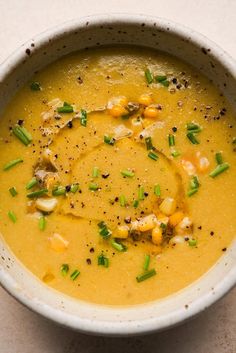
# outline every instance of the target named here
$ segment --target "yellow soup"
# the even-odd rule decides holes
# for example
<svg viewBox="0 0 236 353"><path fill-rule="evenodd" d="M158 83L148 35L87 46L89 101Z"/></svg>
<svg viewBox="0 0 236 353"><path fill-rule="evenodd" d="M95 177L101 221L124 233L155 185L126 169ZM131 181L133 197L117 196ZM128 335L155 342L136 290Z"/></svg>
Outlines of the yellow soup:
<svg viewBox="0 0 236 353"><path fill-rule="evenodd" d="M147 302L167 296L187 286L209 270L232 242L236 228L235 207L236 185L236 132L232 110L222 94L204 77L194 69L170 56L145 49L115 47L81 52L63 58L40 72L24 87L18 92L0 118L0 232L13 252L31 272L48 285L73 297L92 302L111 305L129 305Z"/></svg>

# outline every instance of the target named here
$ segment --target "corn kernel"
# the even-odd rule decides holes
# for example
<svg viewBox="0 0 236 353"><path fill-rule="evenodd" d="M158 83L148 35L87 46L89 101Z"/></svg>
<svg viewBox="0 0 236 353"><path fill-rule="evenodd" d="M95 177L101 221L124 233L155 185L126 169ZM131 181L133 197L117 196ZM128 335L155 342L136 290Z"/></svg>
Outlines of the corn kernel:
<svg viewBox="0 0 236 353"><path fill-rule="evenodd" d="M169 216L173 214L175 212L176 208L176 202L173 198L169 197L168 197L164 199L159 207L160 211L166 215Z"/></svg>
<svg viewBox="0 0 236 353"><path fill-rule="evenodd" d="M123 106L119 104L115 104L117 105L114 105L110 108L112 109L109 109L110 114L114 117L119 117L123 115L127 114L127 112Z"/></svg>
<svg viewBox="0 0 236 353"><path fill-rule="evenodd" d="M138 102L143 105L146 106L150 105L152 102L152 97L148 94L142 94L139 98Z"/></svg>
<svg viewBox="0 0 236 353"><path fill-rule="evenodd" d="M142 232L144 232L153 229L155 227L156 223L157 220L155 215L153 214L152 214L143 218L139 221L138 222L138 230Z"/></svg>
<svg viewBox="0 0 236 353"><path fill-rule="evenodd" d="M145 108L144 113L144 117L147 118L156 119L158 116L158 111L155 107L149 106Z"/></svg>
<svg viewBox="0 0 236 353"><path fill-rule="evenodd" d="M173 227L174 227L183 220L184 216L183 212L177 211L179 212L176 212L170 216L169 221L170 225Z"/></svg>
<svg viewBox="0 0 236 353"><path fill-rule="evenodd" d="M117 229L117 237L123 239L124 239L128 238L129 232L129 227L125 225L121 226L120 225Z"/></svg>
<svg viewBox="0 0 236 353"><path fill-rule="evenodd" d="M162 231L160 227L158 226L156 226L156 227L152 229L152 241L155 245L159 245L161 244L163 240Z"/></svg>

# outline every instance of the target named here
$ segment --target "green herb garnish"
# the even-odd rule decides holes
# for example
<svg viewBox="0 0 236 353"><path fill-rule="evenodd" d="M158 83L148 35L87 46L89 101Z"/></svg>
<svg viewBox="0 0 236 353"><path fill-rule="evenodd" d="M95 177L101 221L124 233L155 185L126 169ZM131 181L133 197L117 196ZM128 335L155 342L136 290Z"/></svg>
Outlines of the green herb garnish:
<svg viewBox="0 0 236 353"><path fill-rule="evenodd" d="M136 208L138 207L139 203L139 201L138 200L134 200L133 203L133 207Z"/></svg>
<svg viewBox="0 0 236 353"><path fill-rule="evenodd" d="M4 165L3 170L6 171L10 169L18 164L23 162L23 159L19 159L21 158L17 159L11 161Z"/></svg>
<svg viewBox="0 0 236 353"><path fill-rule="evenodd" d="M32 141L32 137L30 133L24 127L20 126L17 124L12 130L13 134L26 146L28 146Z"/></svg>
<svg viewBox="0 0 236 353"><path fill-rule="evenodd" d="M154 187L154 194L159 197L161 196L161 191L159 183L158 185L157 183Z"/></svg>
<svg viewBox="0 0 236 353"><path fill-rule="evenodd" d="M198 188L193 188L195 189L191 189L187 192L187 196L190 197L196 193L198 192Z"/></svg>
<svg viewBox="0 0 236 353"><path fill-rule="evenodd" d="M147 150L152 150L153 149L152 138L150 137L146 137L145 140Z"/></svg>
<svg viewBox="0 0 236 353"><path fill-rule="evenodd" d="M194 133L198 133L202 131L202 129L198 124L194 123L188 123L187 126L187 130L190 132Z"/></svg>
<svg viewBox="0 0 236 353"><path fill-rule="evenodd" d="M170 147L175 145L175 136L171 134L169 134L168 137L168 142Z"/></svg>
<svg viewBox="0 0 236 353"><path fill-rule="evenodd" d="M81 109L80 122L81 125L85 127L87 126L87 112L85 110Z"/></svg>
<svg viewBox="0 0 236 353"><path fill-rule="evenodd" d="M92 173L92 177L95 178L97 178L99 175L99 168L97 167L93 167Z"/></svg>
<svg viewBox="0 0 236 353"><path fill-rule="evenodd" d="M188 132L186 136L187 136L188 140L189 139L192 144L199 144L199 142L195 136L193 132Z"/></svg>
<svg viewBox="0 0 236 353"><path fill-rule="evenodd" d="M65 195L66 193L66 187L62 186L58 186L52 190L52 195L54 196L58 196Z"/></svg>
<svg viewBox="0 0 236 353"><path fill-rule="evenodd" d="M67 264L62 264L60 269L62 276L66 276L68 274L69 270L69 265Z"/></svg>
<svg viewBox="0 0 236 353"><path fill-rule="evenodd" d="M150 70L148 69L146 69L145 72L145 76L148 84L151 84L153 81L153 76Z"/></svg>
<svg viewBox="0 0 236 353"><path fill-rule="evenodd" d="M154 269L152 269L142 274L137 276L136 278L137 282L141 282L155 275L156 275L156 270Z"/></svg>
<svg viewBox="0 0 236 353"><path fill-rule="evenodd" d="M72 184L70 188L70 190L72 193L76 193L79 189L79 184L77 183L73 184Z"/></svg>
<svg viewBox="0 0 236 353"><path fill-rule="evenodd" d="M16 223L17 219L16 215L15 215L14 211L9 210L11 211L8 212L8 216L13 223Z"/></svg>
<svg viewBox="0 0 236 353"><path fill-rule="evenodd" d="M42 215L39 219L39 229L42 231L44 231L46 227L46 220L45 216Z"/></svg>
<svg viewBox="0 0 236 353"><path fill-rule="evenodd" d="M181 155L182 154L178 151L174 151L170 154L175 158Z"/></svg>
<svg viewBox="0 0 236 353"><path fill-rule="evenodd" d="M158 156L157 154L153 152L149 152L148 157L151 159L155 161L157 161L159 157Z"/></svg>
<svg viewBox="0 0 236 353"><path fill-rule="evenodd" d="M125 207L127 203L126 199L124 195L121 195L119 198L120 205L121 207Z"/></svg>
<svg viewBox="0 0 236 353"><path fill-rule="evenodd" d="M197 176L193 176L190 182L190 186L192 189L197 188L201 185L200 184Z"/></svg>
<svg viewBox="0 0 236 353"><path fill-rule="evenodd" d="M146 272L147 271L149 267L150 261L150 255L145 255L144 263L143 268Z"/></svg>
<svg viewBox="0 0 236 353"><path fill-rule="evenodd" d="M10 189L9 187L9 191L12 197L15 197L18 193L15 187L11 187Z"/></svg>
<svg viewBox="0 0 236 353"><path fill-rule="evenodd" d="M223 164L223 160L222 153L221 152L217 152L215 155L216 163L219 165Z"/></svg>
<svg viewBox="0 0 236 353"><path fill-rule="evenodd" d="M93 191L97 191L99 188L99 186L95 183L90 183L89 186L89 190Z"/></svg>
<svg viewBox="0 0 236 353"><path fill-rule="evenodd" d="M112 239L111 242L112 247L118 251L121 252L123 252L127 251L127 246L120 242L118 242L114 239Z"/></svg>
<svg viewBox="0 0 236 353"><path fill-rule="evenodd" d="M188 243L190 247L191 245L192 247L197 245L197 240L195 239L189 239Z"/></svg>
<svg viewBox="0 0 236 353"><path fill-rule="evenodd" d="M105 222L104 221L100 221L102 222L98 223L99 230L99 234L105 239L107 239L112 235L112 231L109 229L108 228Z"/></svg>
<svg viewBox="0 0 236 353"><path fill-rule="evenodd" d="M145 199L144 191L144 187L142 186L140 186L138 190L138 200L140 200L140 201Z"/></svg>
<svg viewBox="0 0 236 353"><path fill-rule="evenodd" d="M230 165L227 163L222 163L224 164L217 165L217 167L208 175L213 178L214 178L220 174L224 172L228 169L229 169Z"/></svg>
<svg viewBox="0 0 236 353"><path fill-rule="evenodd" d="M115 139L113 137L106 135L104 137L104 142L109 145L112 145L112 147L115 143Z"/></svg>
<svg viewBox="0 0 236 353"><path fill-rule="evenodd" d="M165 75L157 75L155 78L155 80L159 83L160 83L167 80L167 76Z"/></svg>
<svg viewBox="0 0 236 353"><path fill-rule="evenodd" d="M133 174L135 173L129 170L124 170L120 172L122 173L121 174L125 177L129 177L130 178L134 177L135 174Z"/></svg>
<svg viewBox="0 0 236 353"><path fill-rule="evenodd" d="M36 178L37 177L33 177L26 185L26 189L28 190L32 188L36 185L37 185L38 182Z"/></svg>
<svg viewBox="0 0 236 353"><path fill-rule="evenodd" d="M72 113L74 110L72 106L66 102L64 102L63 106L57 108L57 112L60 113Z"/></svg>
<svg viewBox="0 0 236 353"><path fill-rule="evenodd" d="M40 83L35 81L36 82L32 82L30 86L30 89L33 91L40 91L41 90L41 86Z"/></svg>
<svg viewBox="0 0 236 353"><path fill-rule="evenodd" d="M27 197L30 198L36 198L41 196L47 193L49 191L46 189L40 189L42 190L35 191L27 194Z"/></svg>
<svg viewBox="0 0 236 353"><path fill-rule="evenodd" d="M98 256L98 265L104 266L104 267L108 268L109 266L109 260L102 252L102 254Z"/></svg>
<svg viewBox="0 0 236 353"><path fill-rule="evenodd" d="M74 270L72 274L71 273L70 277L73 281L76 280L80 273L80 271L76 269L77 270Z"/></svg>

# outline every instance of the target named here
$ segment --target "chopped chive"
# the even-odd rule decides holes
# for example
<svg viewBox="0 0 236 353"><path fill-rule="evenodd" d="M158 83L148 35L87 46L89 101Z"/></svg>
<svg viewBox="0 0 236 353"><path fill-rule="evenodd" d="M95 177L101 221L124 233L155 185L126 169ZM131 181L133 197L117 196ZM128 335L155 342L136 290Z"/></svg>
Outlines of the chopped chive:
<svg viewBox="0 0 236 353"><path fill-rule="evenodd" d="M15 197L18 193L15 187L11 187L10 189L9 187L9 191L12 197Z"/></svg>
<svg viewBox="0 0 236 353"><path fill-rule="evenodd" d="M105 143L113 146L115 143L115 139L114 138L107 135L104 136L104 141Z"/></svg>
<svg viewBox="0 0 236 353"><path fill-rule="evenodd" d="M27 197L30 198L34 198L39 197L47 193L49 191L46 189L43 189L33 192L27 194Z"/></svg>
<svg viewBox="0 0 236 353"><path fill-rule="evenodd" d="M150 255L145 255L144 263L143 268L146 272L147 271L149 267L150 261Z"/></svg>
<svg viewBox="0 0 236 353"><path fill-rule="evenodd" d="M124 195L121 195L119 198L120 205L121 207L125 207L127 202L126 203L126 199Z"/></svg>
<svg viewBox="0 0 236 353"><path fill-rule="evenodd" d="M187 196L190 197L196 193L198 192L198 188L192 188L194 189L190 189L187 193Z"/></svg>
<svg viewBox="0 0 236 353"><path fill-rule="evenodd" d="M62 264L60 269L62 276L66 276L69 271L69 265L67 264Z"/></svg>
<svg viewBox="0 0 236 353"><path fill-rule="evenodd" d="M93 167L92 176L93 178L97 178L99 175L99 168L97 167Z"/></svg>
<svg viewBox="0 0 236 353"><path fill-rule="evenodd" d="M190 182L190 188L193 189L198 188L200 185L199 181L197 176L193 176Z"/></svg>
<svg viewBox="0 0 236 353"><path fill-rule="evenodd" d="M171 134L168 135L168 139L169 145L170 147L175 145L175 136Z"/></svg>
<svg viewBox="0 0 236 353"><path fill-rule="evenodd" d="M16 223L17 219L17 218L14 212L13 211L9 211L8 214L8 216L13 223Z"/></svg>
<svg viewBox="0 0 236 353"><path fill-rule="evenodd" d="M99 186L95 183L90 183L89 186L89 190L93 191L97 191L99 188Z"/></svg>
<svg viewBox="0 0 236 353"><path fill-rule="evenodd" d="M57 108L57 112L60 113L72 113L74 110L72 106L66 102L64 102L63 106Z"/></svg>
<svg viewBox="0 0 236 353"><path fill-rule="evenodd" d="M40 83L35 81L36 82L32 82L30 86L30 89L33 91L40 91L41 90L41 86Z"/></svg>
<svg viewBox="0 0 236 353"><path fill-rule="evenodd" d="M158 185L157 183L154 187L154 194L159 197L161 196L161 191L159 183Z"/></svg>
<svg viewBox="0 0 236 353"><path fill-rule="evenodd" d="M151 84L153 81L153 76L150 70L148 69L146 69L145 72L145 76L148 84Z"/></svg>
<svg viewBox="0 0 236 353"><path fill-rule="evenodd" d="M87 126L87 112L85 110L81 109L80 124L85 127Z"/></svg>
<svg viewBox="0 0 236 353"><path fill-rule="evenodd" d="M142 274L137 276L136 278L137 282L141 282L155 275L156 275L156 270L154 269L152 269Z"/></svg>
<svg viewBox="0 0 236 353"><path fill-rule="evenodd" d="M236 144L236 137L233 137L232 142L232 144Z"/></svg>
<svg viewBox="0 0 236 353"><path fill-rule="evenodd" d="M157 154L153 152L149 152L148 157L151 159L155 161L157 161L159 157L158 156Z"/></svg>
<svg viewBox="0 0 236 353"><path fill-rule="evenodd" d="M219 165L223 164L223 160L222 153L220 152L218 152L215 154L215 158L218 165Z"/></svg>
<svg viewBox="0 0 236 353"><path fill-rule="evenodd" d="M152 138L150 137L146 137L145 140L147 150L149 150L153 149Z"/></svg>
<svg viewBox="0 0 236 353"><path fill-rule="evenodd" d="M228 163L222 163L224 164L217 165L217 167L208 175L213 178L214 178L225 171L230 167Z"/></svg>
<svg viewBox="0 0 236 353"><path fill-rule="evenodd" d="M167 224L162 222L160 225L161 228L165 231L167 227Z"/></svg>
<svg viewBox="0 0 236 353"><path fill-rule="evenodd" d="M135 173L129 170L124 170L120 172L122 173L121 174L125 177L130 177L130 178L134 177L135 174L133 174Z"/></svg>
<svg viewBox="0 0 236 353"><path fill-rule="evenodd" d="M188 132L187 135L186 135L188 139L189 139L192 144L199 144L199 142L196 138L193 132Z"/></svg>
<svg viewBox="0 0 236 353"><path fill-rule="evenodd" d="M17 124L12 130L13 134L25 145L28 146L32 141L32 137L30 133L24 127L20 126Z"/></svg>
<svg viewBox="0 0 236 353"><path fill-rule="evenodd" d="M57 186L56 188L52 190L52 195L54 196L58 196L65 195L66 193L66 187L62 186Z"/></svg>
<svg viewBox="0 0 236 353"><path fill-rule="evenodd" d="M133 205L134 208L137 208L139 204L139 201L138 200L134 200Z"/></svg>
<svg viewBox="0 0 236 353"><path fill-rule="evenodd" d="M170 154L175 158L181 155L182 154L178 151L174 151Z"/></svg>
<svg viewBox="0 0 236 353"><path fill-rule="evenodd" d="M46 220L45 216L42 215L39 219L39 229L42 231L44 231L46 227Z"/></svg>
<svg viewBox="0 0 236 353"><path fill-rule="evenodd" d="M114 239L112 239L111 242L112 247L115 249L120 252L124 252L128 250L127 249L126 245L122 244L124 243L118 242Z"/></svg>
<svg viewBox="0 0 236 353"><path fill-rule="evenodd" d="M188 243L190 247L191 246L196 246L197 244L197 240L195 239L189 239Z"/></svg>
<svg viewBox="0 0 236 353"><path fill-rule="evenodd" d="M165 75L157 75L156 77L155 75L155 80L160 83L167 80L167 76Z"/></svg>
<svg viewBox="0 0 236 353"><path fill-rule="evenodd" d="M108 268L109 266L109 260L102 252L102 254L98 256L98 265L104 266L104 267Z"/></svg>
<svg viewBox="0 0 236 353"><path fill-rule="evenodd" d="M187 130L190 132L197 133L201 131L202 129L198 124L192 123L188 123L187 126Z"/></svg>
<svg viewBox="0 0 236 353"><path fill-rule="evenodd" d="M80 273L80 271L76 269L77 270L74 270L72 274L71 273L70 277L73 281L76 280Z"/></svg>
<svg viewBox="0 0 236 353"><path fill-rule="evenodd" d="M6 171L10 169L18 164L23 162L23 159L19 159L21 158L17 159L11 161L4 165L3 170Z"/></svg>
<svg viewBox="0 0 236 353"><path fill-rule="evenodd" d="M112 235L112 231L109 229L108 228L105 222L103 221L102 221L98 223L99 230L99 234L105 239L107 239Z"/></svg>
<svg viewBox="0 0 236 353"><path fill-rule="evenodd" d="M144 200L145 197L144 192L144 187L142 186L140 186L138 190L138 200Z"/></svg>
<svg viewBox="0 0 236 353"><path fill-rule="evenodd" d="M79 184L77 183L73 184L72 184L70 188L70 190L72 193L76 193L79 189Z"/></svg>
<svg viewBox="0 0 236 353"><path fill-rule="evenodd" d="M28 190L35 186L35 184L36 186L38 182L36 178L37 177L33 177L26 185L26 189Z"/></svg>
<svg viewBox="0 0 236 353"><path fill-rule="evenodd" d="M168 80L164 80L160 82L164 87L169 87L169 83L170 84Z"/></svg>

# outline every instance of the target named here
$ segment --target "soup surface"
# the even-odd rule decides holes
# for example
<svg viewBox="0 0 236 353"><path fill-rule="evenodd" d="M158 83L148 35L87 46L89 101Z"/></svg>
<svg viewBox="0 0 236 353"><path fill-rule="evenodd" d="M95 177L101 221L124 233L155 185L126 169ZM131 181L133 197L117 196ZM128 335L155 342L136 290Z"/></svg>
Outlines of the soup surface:
<svg viewBox="0 0 236 353"><path fill-rule="evenodd" d="M236 226L235 208L236 186L236 130L232 110L222 94L204 77L187 65L170 56L140 48L115 47L81 52L63 58L40 72L16 94L0 118L0 231L10 248L29 270L48 285L71 296L87 301L111 305L129 305L147 302L167 296L187 286L206 272L227 249L234 237Z"/></svg>

